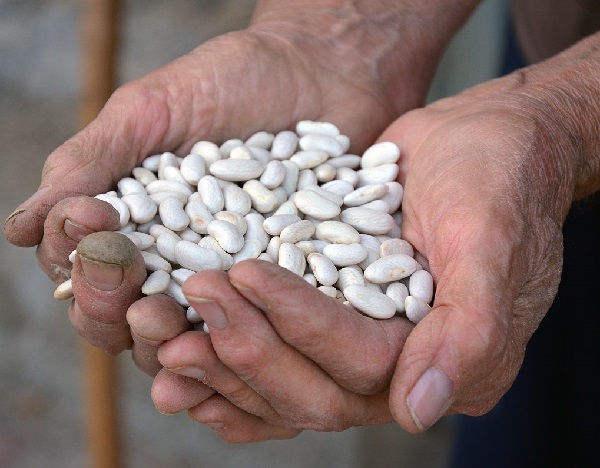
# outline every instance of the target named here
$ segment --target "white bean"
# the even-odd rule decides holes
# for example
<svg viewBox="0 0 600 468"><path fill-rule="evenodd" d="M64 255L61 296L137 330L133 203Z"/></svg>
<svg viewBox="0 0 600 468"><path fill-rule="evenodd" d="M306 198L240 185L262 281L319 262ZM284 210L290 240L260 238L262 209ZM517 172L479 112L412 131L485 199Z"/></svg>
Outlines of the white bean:
<svg viewBox="0 0 600 468"><path fill-rule="evenodd" d="M330 244L324 247L323 254L326 256L337 266L343 267L359 263L365 259L368 253L365 247L357 243L352 244Z"/></svg>
<svg viewBox="0 0 600 468"><path fill-rule="evenodd" d="M194 274L195 274L195 272L191 270L183 268L178 268L180 269L173 270L171 273L171 278L175 281L180 285L183 286L183 284L188 278Z"/></svg>
<svg viewBox="0 0 600 468"><path fill-rule="evenodd" d="M401 282L393 282L389 283L386 289L386 295L394 301L396 305L396 311L400 313L405 312L405 302L406 298L409 294L407 286Z"/></svg>
<svg viewBox="0 0 600 468"><path fill-rule="evenodd" d="M373 318L382 319L392 318L396 312L396 304L391 298L382 293L358 284L351 284L343 290L344 295L351 305L363 313Z"/></svg>
<svg viewBox="0 0 600 468"><path fill-rule="evenodd" d="M158 209L156 205L148 195L140 193L134 193L123 196L121 199L128 207L131 219L136 223L141 224L150 221L157 213Z"/></svg>
<svg viewBox="0 0 600 468"><path fill-rule="evenodd" d="M199 180L198 185L198 192L204 204L212 214L223 210L224 206L224 199L223 192L216 178L211 175L206 175Z"/></svg>
<svg viewBox="0 0 600 468"><path fill-rule="evenodd" d="M364 272L365 278L374 283L386 283L396 281L412 274L417 270L417 262L410 256L402 254L396 254L381 258L375 261L366 268Z"/></svg>
<svg viewBox="0 0 600 468"><path fill-rule="evenodd" d="M213 250L201 247L198 245L191 242L181 240L175 247L175 254L178 264L185 268L195 271L199 271L209 269L221 269L222 263L220 256Z"/></svg>
<svg viewBox="0 0 600 468"><path fill-rule="evenodd" d="M191 185L196 186L201 178L206 175L206 166L205 159L199 154L191 153L184 158L181 164L180 168L181 174L187 183Z"/></svg>
<svg viewBox="0 0 600 468"><path fill-rule="evenodd" d="M280 247L278 261L279 266L287 269L299 276L303 276L306 266L306 260L303 253L296 245L288 243L282 243Z"/></svg>
<svg viewBox="0 0 600 468"><path fill-rule="evenodd" d="M229 253L224 250L214 237L208 236L204 236L198 243L199 246L205 248L215 251L219 255L222 264L221 269L226 270L232 267L234 263L233 256Z"/></svg>
<svg viewBox="0 0 600 468"><path fill-rule="evenodd" d="M266 232L272 236L279 236L284 229L288 226L301 220L300 217L294 214L275 214L267 218L266 218L263 224L263 227Z"/></svg>
<svg viewBox="0 0 600 468"><path fill-rule="evenodd" d="M321 122L306 120L302 120L304 121L299 121L296 125L296 133L301 137L305 135L312 134L320 134L325 135L336 136L340 134L339 130L334 124L327 122Z"/></svg>
<svg viewBox="0 0 600 468"><path fill-rule="evenodd" d="M433 297L433 279L430 273L425 270L417 270L411 275L410 275L408 288L411 296L421 300L426 303L430 303Z"/></svg>
<svg viewBox="0 0 600 468"><path fill-rule="evenodd" d="M252 202L248 193L236 185L232 184L228 184L222 189L224 200L224 206L225 210L237 213L242 216L244 216L250 212Z"/></svg>
<svg viewBox="0 0 600 468"><path fill-rule="evenodd" d="M335 157L344 154L344 145L333 136L321 134L312 134L312 133L301 137L299 141L299 145L305 152L312 151L321 151L325 152L326 156L322 162L328 159L329 156Z"/></svg>
<svg viewBox="0 0 600 468"><path fill-rule="evenodd" d="M349 225L339 221L328 220L320 223L316 226L315 232L315 236L317 239L324 240L330 243L349 244L360 243L361 239L359 233L356 229Z"/></svg>
<svg viewBox="0 0 600 468"><path fill-rule="evenodd" d="M232 254L241 250L244 244L244 239L242 234L235 225L227 221L216 219L211 222L207 227L208 234L212 236L226 252Z"/></svg>
<svg viewBox="0 0 600 468"><path fill-rule="evenodd" d="M296 133L288 130L284 130L276 135L272 143L271 152L273 158L279 160L288 160L296 151L299 139Z"/></svg>
<svg viewBox="0 0 600 468"><path fill-rule="evenodd" d="M163 270L156 270L149 275L144 283L141 288L142 293L146 295L162 294L166 291L169 285L170 279L170 274Z"/></svg>
<svg viewBox="0 0 600 468"><path fill-rule="evenodd" d="M136 167L131 171L134 178L145 186L154 181L157 180L156 174L150 170L144 167Z"/></svg>
<svg viewBox="0 0 600 468"><path fill-rule="evenodd" d="M121 199L116 196L109 195L105 194L98 194L94 198L104 201L108 203L118 212L119 216L119 220L121 227L125 227L128 223L130 219L130 212L128 207Z"/></svg>
<svg viewBox="0 0 600 468"><path fill-rule="evenodd" d="M325 220L333 218L340 214L341 211L340 206L330 200L322 195L310 189L305 189L296 193L294 200L295 206L302 212L315 218Z"/></svg>
<svg viewBox="0 0 600 468"><path fill-rule="evenodd" d="M351 207L342 211L340 215L340 220L345 223L349 224L355 228L358 232L375 235L388 233L387 232L394 227L394 220L391 215L382 211L359 207Z"/></svg>
<svg viewBox="0 0 600 468"><path fill-rule="evenodd" d="M158 209L162 221L164 226L176 232L184 230L190 224L190 219L184 210L182 202L177 198L170 197L161 202Z"/></svg>
<svg viewBox="0 0 600 468"><path fill-rule="evenodd" d="M192 154L197 154L201 156L204 160L207 166L211 164L215 161L222 158L221 153L218 146L214 143L209 141L200 141L195 143L190 152Z"/></svg>
<svg viewBox="0 0 600 468"><path fill-rule="evenodd" d="M322 254L314 252L307 256L307 261L310 266L315 277L320 284L326 286L331 286L338 281L339 275L337 268L329 258Z"/></svg>
<svg viewBox="0 0 600 468"><path fill-rule="evenodd" d="M430 306L425 302L410 295L406 297L405 304L405 308L406 314L408 319L414 323L417 324L424 318L428 315L431 310L431 306Z"/></svg>
<svg viewBox="0 0 600 468"><path fill-rule="evenodd" d="M245 142L245 146L253 146L266 149L270 148L273 142L274 138L274 134L264 131L259 131L250 136Z"/></svg>
<svg viewBox="0 0 600 468"><path fill-rule="evenodd" d="M400 155L400 151L397 145L391 142L382 142L374 145L367 149L363 154L361 162L361 168L367 168L379 166L383 164L396 163L398 160Z"/></svg>
<svg viewBox="0 0 600 468"><path fill-rule="evenodd" d="M243 181L247 181L261 176L265 169L264 163L253 159L244 160L238 159L223 159L214 162L210 165L209 170L212 175L223 180L238 182Z"/></svg>
<svg viewBox="0 0 600 468"><path fill-rule="evenodd" d="M287 226L281 231L280 236L282 242L295 244L296 243L303 240L307 240L311 238L315 232L315 225L311 221L305 220L301 220Z"/></svg>
<svg viewBox="0 0 600 468"><path fill-rule="evenodd" d="M296 164L299 168L301 170L314 168L323 163L328 159L328 155L325 151L318 149L312 149L298 152L291 156L290 160Z"/></svg>
<svg viewBox="0 0 600 468"><path fill-rule="evenodd" d="M282 162L278 160L273 160L268 162L266 166L264 171L260 177L260 181L266 188L273 189L281 185L286 175L286 169Z"/></svg>
<svg viewBox="0 0 600 468"><path fill-rule="evenodd" d="M222 158L228 158L230 155L231 151L235 148L243 145L244 144L242 140L240 139L230 139L226 141L219 147L219 150Z"/></svg>

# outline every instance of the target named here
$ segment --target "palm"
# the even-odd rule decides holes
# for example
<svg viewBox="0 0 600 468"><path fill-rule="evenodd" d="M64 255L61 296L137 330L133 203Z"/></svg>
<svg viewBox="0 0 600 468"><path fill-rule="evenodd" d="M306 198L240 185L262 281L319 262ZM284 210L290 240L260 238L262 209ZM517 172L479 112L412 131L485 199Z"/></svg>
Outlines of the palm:
<svg viewBox="0 0 600 468"><path fill-rule="evenodd" d="M531 122L520 116L464 97L408 114L390 127L381 138L397 140L403 147L405 187L403 235L428 258L437 286L435 309L411 334L400 358L397 376L412 362L450 361L447 372L460 378L463 394L457 396L453 410L468 414L480 414L489 410L510 386L521 364L526 344L550 305L559 283L561 260L561 232L548 206L532 204L527 209L522 200L543 199L550 194L531 193L527 181L536 158L531 145ZM410 383L396 378L396 392L406 392ZM438 340L452 343L450 347L438 348ZM463 356L460 363L449 358L454 354Z"/></svg>

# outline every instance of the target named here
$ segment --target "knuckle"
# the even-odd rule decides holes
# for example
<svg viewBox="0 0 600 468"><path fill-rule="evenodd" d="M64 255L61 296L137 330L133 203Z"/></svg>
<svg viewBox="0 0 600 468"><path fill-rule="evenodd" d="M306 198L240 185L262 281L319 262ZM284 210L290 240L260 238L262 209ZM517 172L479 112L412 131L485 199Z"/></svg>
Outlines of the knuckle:
<svg viewBox="0 0 600 468"><path fill-rule="evenodd" d="M345 430L351 426L346 421L344 415L345 409L343 404L339 398L322 396L314 402L310 409L303 408L299 408L295 415L291 419L296 422L292 426L293 429L300 430L311 430L319 432L340 432Z"/></svg>
<svg viewBox="0 0 600 468"><path fill-rule="evenodd" d="M241 378L246 381L250 381L255 379L265 367L268 362L270 354L267 344L262 340L251 341L242 339L231 344L233 345L225 349L221 348L217 350L219 356L227 365L232 367Z"/></svg>

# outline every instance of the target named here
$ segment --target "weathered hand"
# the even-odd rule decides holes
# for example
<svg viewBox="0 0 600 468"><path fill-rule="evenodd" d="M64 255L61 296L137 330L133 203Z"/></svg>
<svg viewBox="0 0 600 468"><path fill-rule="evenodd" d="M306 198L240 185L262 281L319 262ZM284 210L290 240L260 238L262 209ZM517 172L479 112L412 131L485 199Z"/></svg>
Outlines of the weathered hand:
<svg viewBox="0 0 600 468"><path fill-rule="evenodd" d="M289 271L259 260L238 263L229 273L210 271L200 272L185 282L184 291L191 304L209 325L210 334L191 330L160 346L158 357L166 372L155 379L153 394L156 407L164 413L187 409L192 418L209 426L224 439L233 442L251 442L268 439L292 437L302 430L337 431L358 425L373 425L392 421L388 403L388 390L394 367L412 324L399 317L384 321L373 320L325 295ZM167 371L191 378L213 389L217 393L206 399L206 392L198 395L197 406L186 406L193 401L194 389L176 402L170 396L179 386L165 378Z"/></svg>
<svg viewBox="0 0 600 468"><path fill-rule="evenodd" d="M168 150L184 155L197 140L221 141L230 137L245 137L257 130L281 131L302 118L334 121L345 133L352 135L358 152L381 131L399 110L416 106L424 95L425 85L413 77L407 61L394 70L394 86L402 85L407 92L399 99L389 99L391 85L382 78L393 70L390 63L381 71L376 63L379 57L358 53L374 41L373 24L351 11L333 13L330 8L318 8L309 16L305 8L271 12L263 6L250 29L220 37L206 43L188 55L155 72L116 91L95 121L51 154L45 165L39 190L6 220L3 233L14 244L24 246L38 245L38 262L57 285L69 277L71 266L66 258L85 234L118 228L114 211L103 202L85 197L108 191L147 155ZM125 316L126 309L139 294L140 275L129 276L141 266L139 258L124 269L96 262L83 269L76 264L73 273L76 300L71 309L71 316L78 331L96 345L115 353L128 347L131 342ZM375 25L377 34L394 32L392 20ZM384 55L390 53L394 37L378 50ZM420 68L427 74L434 64L424 63ZM98 324L105 321L112 325L99 332ZM103 304L107 312L100 311L99 304Z"/></svg>
<svg viewBox="0 0 600 468"><path fill-rule="evenodd" d="M265 283L259 272L273 267L256 264L240 264L232 273L233 288L223 274L192 279L184 286L189 299L212 326L211 336L189 333L165 343L158 352L161 363L175 372L199 379L222 395L209 398L190 410L192 417L209 424L227 440L239 441L290 436L284 429L317 428L327 430L386 421L389 417L376 398L387 394L392 417L411 433L425 430L443 415L455 412L474 415L488 412L511 385L519 369L527 343L550 306L560 279L562 256L561 226L572 201L598 189L597 154L592 151L599 138L587 121L579 122L572 113L584 106L598 123L599 107L592 94L565 107L573 69L589 70L586 43L554 61L483 85L403 116L386 130L380 139L399 143L402 153L401 181L405 183L403 236L428 258L437 288L433 311L410 332L398 322L375 322L334 304L328 307L308 290L293 295L294 285L280 291L283 278L274 271ZM399 332L387 347L373 328ZM238 326L250 331L231 343L228 338ZM335 382L332 395L322 406L325 384ZM322 379L301 378L312 365ZM389 367L400 352L388 393ZM366 356L374 356L374 367L356 365ZM339 401L348 401L348 391L356 403L339 406ZM199 278L220 289L206 287ZM361 386L373 381L375 388ZM562 112L564 120L552 118ZM224 310L226 322L217 311Z"/></svg>

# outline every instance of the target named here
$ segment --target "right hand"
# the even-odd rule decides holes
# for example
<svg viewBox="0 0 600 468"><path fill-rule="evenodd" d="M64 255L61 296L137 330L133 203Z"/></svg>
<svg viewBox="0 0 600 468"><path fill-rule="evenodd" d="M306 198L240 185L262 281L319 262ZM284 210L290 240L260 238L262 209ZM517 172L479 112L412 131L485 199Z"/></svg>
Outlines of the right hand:
<svg viewBox="0 0 600 468"><path fill-rule="evenodd" d="M118 228L115 212L104 202L88 197L110 190L148 155L168 150L184 155L197 140L220 141L232 137L243 138L258 130L276 131L292 127L294 122L305 119L333 121L354 141L353 152L361 152L397 114L421 103L427 86L427 78L432 74L437 54L418 56L412 54L406 37L399 41L396 30L378 26L374 34L373 25L362 18L339 18L343 13L326 9L309 14L303 9L290 7L282 17L260 10L249 29L219 37L204 44L186 56L116 91L93 122L53 152L46 161L38 192L22 204L5 222L4 234L9 241L18 246L38 246L37 255L40 266L56 284L61 283L72 273L68 255L86 234ZM139 288L145 277L142 261L138 256L116 264L107 264L95 259L76 261L73 276L76 299L69 308L72 322L81 335L95 345L115 354L132 346L133 341L125 316L130 305L140 297ZM388 47L394 45L393 55L414 58L382 65L368 47L375 39ZM157 362L152 353L141 353L137 364L148 373L157 373ZM383 83L389 83L390 72L395 86L403 90L398 99Z"/></svg>

